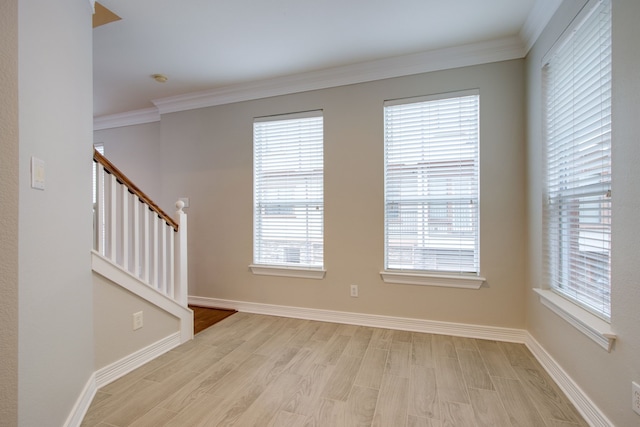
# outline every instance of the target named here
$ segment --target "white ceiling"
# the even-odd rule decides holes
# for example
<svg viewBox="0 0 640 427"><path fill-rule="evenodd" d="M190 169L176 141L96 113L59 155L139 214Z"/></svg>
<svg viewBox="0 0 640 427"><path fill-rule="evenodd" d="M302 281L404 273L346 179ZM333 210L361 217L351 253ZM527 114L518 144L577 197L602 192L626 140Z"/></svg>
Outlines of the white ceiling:
<svg viewBox="0 0 640 427"><path fill-rule="evenodd" d="M421 70L414 66L421 61L423 69L431 59L445 57L445 53L466 46L466 52L479 52L481 47L510 47L509 56L523 56L561 0L99 0L102 4L123 19L94 29L94 117L104 117L144 109L148 111L185 94L190 97L257 86L262 82L284 82L291 77L299 80L303 76L354 74L364 63L379 69L394 63L403 65L403 71L397 69L392 75L410 74ZM150 77L157 72L169 76L167 83L158 83ZM514 42L519 53L513 53Z"/></svg>

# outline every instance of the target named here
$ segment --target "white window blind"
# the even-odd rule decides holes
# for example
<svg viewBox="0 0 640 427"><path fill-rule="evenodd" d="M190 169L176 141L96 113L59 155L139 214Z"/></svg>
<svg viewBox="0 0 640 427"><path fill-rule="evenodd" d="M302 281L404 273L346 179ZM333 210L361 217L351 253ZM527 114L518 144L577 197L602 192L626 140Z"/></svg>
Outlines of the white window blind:
<svg viewBox="0 0 640 427"><path fill-rule="evenodd" d="M323 119L321 110L307 113L258 119L254 120L254 265L287 266L303 268L323 268Z"/></svg>
<svg viewBox="0 0 640 427"><path fill-rule="evenodd" d="M547 201L545 209L546 265L547 278L550 288L607 320L610 316L611 192L611 9L609 0L598 3L555 49L543 66L546 154L546 191Z"/></svg>
<svg viewBox="0 0 640 427"><path fill-rule="evenodd" d="M428 271L479 274L479 95L477 91L406 100L388 101L384 103L385 127L385 269Z"/></svg>

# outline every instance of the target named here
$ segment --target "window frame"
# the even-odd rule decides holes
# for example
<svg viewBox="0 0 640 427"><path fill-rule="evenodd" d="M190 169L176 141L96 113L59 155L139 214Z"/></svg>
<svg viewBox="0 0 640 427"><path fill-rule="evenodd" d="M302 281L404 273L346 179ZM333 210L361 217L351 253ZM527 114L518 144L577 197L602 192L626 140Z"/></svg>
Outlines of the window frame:
<svg viewBox="0 0 640 427"><path fill-rule="evenodd" d="M279 276L316 279L323 279L326 272L324 265L324 121L322 109L303 112L253 118L253 149L254 155L253 178L253 262L249 266L251 272L256 275ZM299 168L294 171L286 169L266 171L269 167L263 162L267 157L274 155L271 159L278 159L275 153L268 154L270 142L272 150L277 147L286 147L285 138L272 137L266 138L260 129L270 129L307 120L316 131L319 125L321 134L318 142L316 138L306 139L302 132L293 131L286 136L297 138L297 145L303 156L312 156L304 150L310 149L307 143L313 144L311 150L315 150L315 157L300 158L292 167ZM296 209L306 220L309 233L296 254L291 252L293 257L289 259L287 253L286 247L272 251L265 247L268 241L265 237L268 220L288 231L277 237L290 242L297 217ZM314 194L310 198L300 198L300 186ZM314 248L310 252L304 253L304 246ZM321 263L317 264L318 246ZM266 258L279 258L272 262ZM296 257L298 262L290 261ZM318 161L318 150L321 155ZM276 177L282 175L281 179Z"/></svg>
<svg viewBox="0 0 640 427"><path fill-rule="evenodd" d="M544 57L540 65L542 88L542 116L543 130L542 137L544 170L543 175L543 254L544 279L540 287L533 289L540 299L541 303L607 351L611 351L616 337L611 328L610 321L610 304L608 313L600 312L553 286L553 281L562 274L559 270L569 270L571 266L553 259L554 251L567 255L570 249L561 249L563 239L570 238L569 231L557 231L558 238L554 240L552 226L560 226L562 222L553 220L554 210L561 216L563 211L561 200L577 205L577 229L580 237L580 224L591 224L593 219L580 216L580 203L585 204L582 212L587 212L602 200L607 207L601 204L599 218L603 218L603 214L609 218L609 230L607 235L610 247L611 227L611 168L611 122L610 118L611 102L610 97L608 108L605 104L604 110L609 110L608 135L609 146L608 151L608 181L602 180L603 187L597 191L599 200L587 200L587 194L596 194L580 186L570 187L575 181L563 180L567 182L564 197L550 191L551 185L556 185L558 181L549 182L553 173L560 169L550 170L551 154L549 133L547 72L549 64L558 53L585 24L589 25L589 19L596 14L601 6L608 7L610 26L612 3L608 0L591 0L580 12ZM609 248L609 272L608 289L611 290L610 250ZM587 174L588 167L582 165L582 170L574 175ZM609 49L606 55L611 56L611 33L609 33ZM578 146L572 133L571 147ZM578 252L585 243L577 244ZM607 92L611 93L611 78ZM582 150L578 159L587 151ZM578 95L584 95L584 91L580 91ZM577 201L580 195L583 201ZM601 219L600 224L607 222ZM569 224L563 228L571 228ZM602 107L598 104L600 112ZM572 100L578 97L572 96Z"/></svg>
<svg viewBox="0 0 640 427"><path fill-rule="evenodd" d="M571 90L571 95L551 93L549 78L549 66L566 67L566 63L572 64L562 77L572 77L574 72L582 71L564 48L587 37L592 38L595 34L586 35L579 31L592 23L591 19L600 11L600 7L610 5L609 0L599 0L587 5L574 24L552 48L542 61L542 81L544 164L544 222L545 254L544 258L546 283L552 291L606 321L610 322L610 304L601 310L585 301L588 297L573 296L583 284L587 284L591 279L579 279L574 276L589 272L598 263L594 260L586 261L587 257L598 257L583 248L585 244L576 241L587 239L582 235L595 235L593 220L589 207L597 206L598 228L602 229L602 239L607 239L610 246L611 226L611 75L610 61L608 71L608 87L606 79L597 85L599 92L609 93L609 98L596 104L601 117L598 132L597 143L585 142L579 133L584 130L580 122L573 126L574 120L567 117L574 117L587 103L585 93L593 91L594 85L588 87L581 83L563 85L563 92ZM580 158L586 154L601 153L601 166L596 169L593 161L586 162ZM563 136L560 131L562 125L572 124L569 136ZM584 257L584 271L578 269L574 261ZM594 176L600 176L600 183L583 183L587 178L592 181ZM611 290L610 265L607 271L607 290ZM609 33L609 50L604 53L604 57L611 55L611 34ZM595 52L600 43L593 42L589 45ZM561 108L555 106L565 100L571 101L570 105L563 103ZM606 258L610 261L610 247ZM563 53L567 53L567 57L559 57ZM601 276L600 271L591 274ZM592 148L597 144L603 148ZM558 158L565 159L562 164Z"/></svg>
<svg viewBox="0 0 640 427"><path fill-rule="evenodd" d="M437 286L473 289L479 289L485 280L480 274L480 177L480 91L476 89L467 90L385 101L384 106L384 121L385 131L384 154L385 160L384 173L385 177L384 192L385 219L384 224L384 269L380 273L383 280L388 283ZM443 110L448 101L469 96L475 97L476 106L475 139L475 156L470 160L473 179L465 184L474 187L471 191L475 198L471 202L475 207L470 209L476 216L472 218L473 236L473 271L457 271L432 269L398 268L390 262L390 234L393 234L390 221L400 216L400 202L389 194L397 194L398 190L391 190L396 180L389 177L394 173L388 162L390 140L387 120L388 108L412 104L444 102L440 104L432 104ZM455 205L458 213L464 213L468 210L461 201L469 199L462 189L460 194L452 196L448 190L436 198L445 206L446 222L439 215L439 223L446 227L448 231L438 228L430 227L427 220L417 221L418 234L429 234L431 228L431 234L443 236L454 232L456 227L452 226L456 219L451 214ZM451 185L448 177L446 185L442 183L444 175L437 171L447 169L452 162L460 166L465 159L450 162L427 161L416 165L415 178L421 182L416 183L415 188L427 189L427 192L442 192ZM419 197L425 212L433 210L433 206L439 205L434 196ZM407 172L413 167L400 164L398 170L401 175L400 182L404 183L408 178ZM440 181L432 190L428 190L432 185L425 178L431 176L432 182ZM454 186L465 183L456 181ZM457 174L453 179L460 178Z"/></svg>

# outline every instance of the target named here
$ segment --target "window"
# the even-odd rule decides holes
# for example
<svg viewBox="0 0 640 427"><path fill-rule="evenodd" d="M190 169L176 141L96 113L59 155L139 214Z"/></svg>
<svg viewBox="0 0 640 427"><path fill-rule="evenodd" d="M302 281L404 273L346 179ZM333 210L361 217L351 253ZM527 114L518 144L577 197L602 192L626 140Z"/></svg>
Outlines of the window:
<svg viewBox="0 0 640 427"><path fill-rule="evenodd" d="M323 265L323 120L322 111L256 119L254 123L254 258L253 273L268 274L260 266L272 266L284 268L321 270Z"/></svg>
<svg viewBox="0 0 640 427"><path fill-rule="evenodd" d="M543 65L546 161L545 248L545 264L548 283L551 289L606 320L610 318L611 195L611 7L608 0L599 2L552 52Z"/></svg>
<svg viewBox="0 0 640 427"><path fill-rule="evenodd" d="M385 133L385 270L424 272L478 276L479 270L479 91L384 102Z"/></svg>

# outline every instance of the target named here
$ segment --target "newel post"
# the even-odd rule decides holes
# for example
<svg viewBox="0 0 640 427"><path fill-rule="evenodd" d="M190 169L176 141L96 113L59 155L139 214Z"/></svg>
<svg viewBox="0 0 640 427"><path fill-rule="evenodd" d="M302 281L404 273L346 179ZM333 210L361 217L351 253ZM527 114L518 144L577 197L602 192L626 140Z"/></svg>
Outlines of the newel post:
<svg viewBox="0 0 640 427"><path fill-rule="evenodd" d="M178 225L178 229L176 238L175 253L175 280L174 299L184 306L187 306L188 301L188 268L187 245L187 215L183 210L184 206L184 202L180 200L176 202L177 210L175 214L175 220Z"/></svg>

